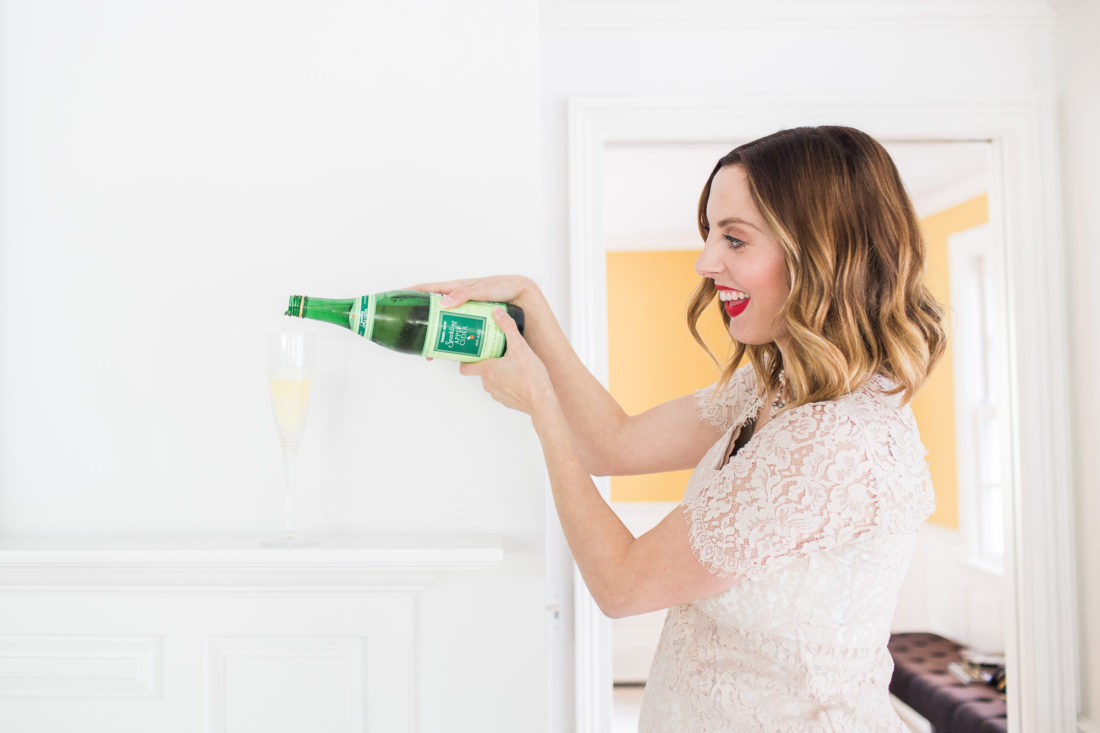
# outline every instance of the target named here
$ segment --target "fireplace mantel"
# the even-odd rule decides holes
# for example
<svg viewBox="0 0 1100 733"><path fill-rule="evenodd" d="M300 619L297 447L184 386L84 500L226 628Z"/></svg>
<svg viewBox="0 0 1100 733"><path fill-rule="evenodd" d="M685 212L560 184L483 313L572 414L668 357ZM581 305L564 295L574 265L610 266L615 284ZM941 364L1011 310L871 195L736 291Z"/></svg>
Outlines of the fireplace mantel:
<svg viewBox="0 0 1100 733"><path fill-rule="evenodd" d="M430 583L436 572L487 569L503 561L503 539L495 535L342 535L318 537L318 546L280 550L261 546L261 536L0 536L0 590L83 587L246 589L270 588L284 591L330 589L369 591L417 590Z"/></svg>

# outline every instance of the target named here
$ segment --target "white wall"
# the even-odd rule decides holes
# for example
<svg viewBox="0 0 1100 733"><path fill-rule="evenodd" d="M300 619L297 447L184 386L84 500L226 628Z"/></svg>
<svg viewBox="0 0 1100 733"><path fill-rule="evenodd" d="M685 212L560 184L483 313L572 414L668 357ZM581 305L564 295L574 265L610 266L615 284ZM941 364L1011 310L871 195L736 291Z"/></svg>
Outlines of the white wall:
<svg viewBox="0 0 1100 733"><path fill-rule="evenodd" d="M1100 113L1100 5L1096 0L1081 0L1058 4L1066 6L1059 19L1055 47L1058 66L1058 99L1062 153L1062 185L1067 251L1068 292L1074 443L1074 471L1077 488L1079 611L1083 714L1092 722L1092 731L1100 730L1100 541L1094 522L1100 515L1100 453L1095 449L1100 432L1100 385L1096 382L1100 369L1100 292L1096 286L1100 276L1100 225L1096 218L1096 203L1100 198L1100 143L1096 134Z"/></svg>
<svg viewBox="0 0 1100 733"><path fill-rule="evenodd" d="M537 6L535 0L411 0L404 2L202 0L186 2L1 0L0 25L0 533L273 533L281 529L281 466L267 393L264 331L276 323L290 293L345 297L436 279L503 271L543 272L547 256L534 224L539 207ZM422 670L424 730L484 729L484 711L491 708L503 731L545 718L544 491L541 458L526 418L499 407L452 365L388 353L332 327L320 326L320 363L301 462L300 521L306 532L490 533L505 536L505 560L497 570L442 581L421 599L420 633L434 654Z"/></svg>

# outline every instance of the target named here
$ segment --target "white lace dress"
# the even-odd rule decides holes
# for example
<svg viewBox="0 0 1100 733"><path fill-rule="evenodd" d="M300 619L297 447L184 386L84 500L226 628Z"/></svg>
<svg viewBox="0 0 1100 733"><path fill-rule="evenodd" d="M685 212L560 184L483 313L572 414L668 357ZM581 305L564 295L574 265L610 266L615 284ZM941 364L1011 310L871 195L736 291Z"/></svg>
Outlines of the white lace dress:
<svg viewBox="0 0 1100 733"><path fill-rule="evenodd" d="M706 733L722 731L788 731L899 732L907 730L889 703L888 690L893 664L886 647L898 590L912 552L918 526L933 512L934 498L923 447L909 406L899 407L899 396L882 393L894 385L878 375L860 389L837 400L803 405L772 418L723 466L738 429L761 407L752 366L745 366L721 389L711 386L696 395L700 417L728 430L696 466L681 507L689 516L691 545L700 562L714 574L740 576L735 586L717 596L670 608L644 693L639 729L641 733Z"/></svg>

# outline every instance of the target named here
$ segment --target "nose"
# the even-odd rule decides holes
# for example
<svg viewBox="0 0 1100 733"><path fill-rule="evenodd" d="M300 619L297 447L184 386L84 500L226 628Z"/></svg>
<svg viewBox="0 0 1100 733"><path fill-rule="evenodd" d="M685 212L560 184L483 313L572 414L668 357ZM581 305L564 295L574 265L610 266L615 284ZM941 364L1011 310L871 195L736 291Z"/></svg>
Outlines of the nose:
<svg viewBox="0 0 1100 733"><path fill-rule="evenodd" d="M723 270L723 265L719 256L719 250L714 244L715 237L709 235L704 243L703 248L695 263L695 270L701 277L714 279Z"/></svg>

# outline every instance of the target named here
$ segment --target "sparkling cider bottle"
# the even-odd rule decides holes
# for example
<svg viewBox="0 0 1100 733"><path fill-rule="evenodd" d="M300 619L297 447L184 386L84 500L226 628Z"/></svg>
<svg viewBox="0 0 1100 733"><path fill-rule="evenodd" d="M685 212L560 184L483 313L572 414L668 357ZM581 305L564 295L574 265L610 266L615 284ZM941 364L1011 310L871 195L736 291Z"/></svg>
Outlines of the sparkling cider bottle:
<svg viewBox="0 0 1100 733"><path fill-rule="evenodd" d="M440 294L408 290L399 290L347 299L327 299L295 295L290 297L286 315L317 320L339 325L384 347L403 353L468 362L477 361L502 356L506 349L505 335L495 324L492 314L494 308L502 306L515 321L521 334L524 329L524 314L522 309L512 304L476 301L469 301L455 308L444 309L439 306Z"/></svg>

